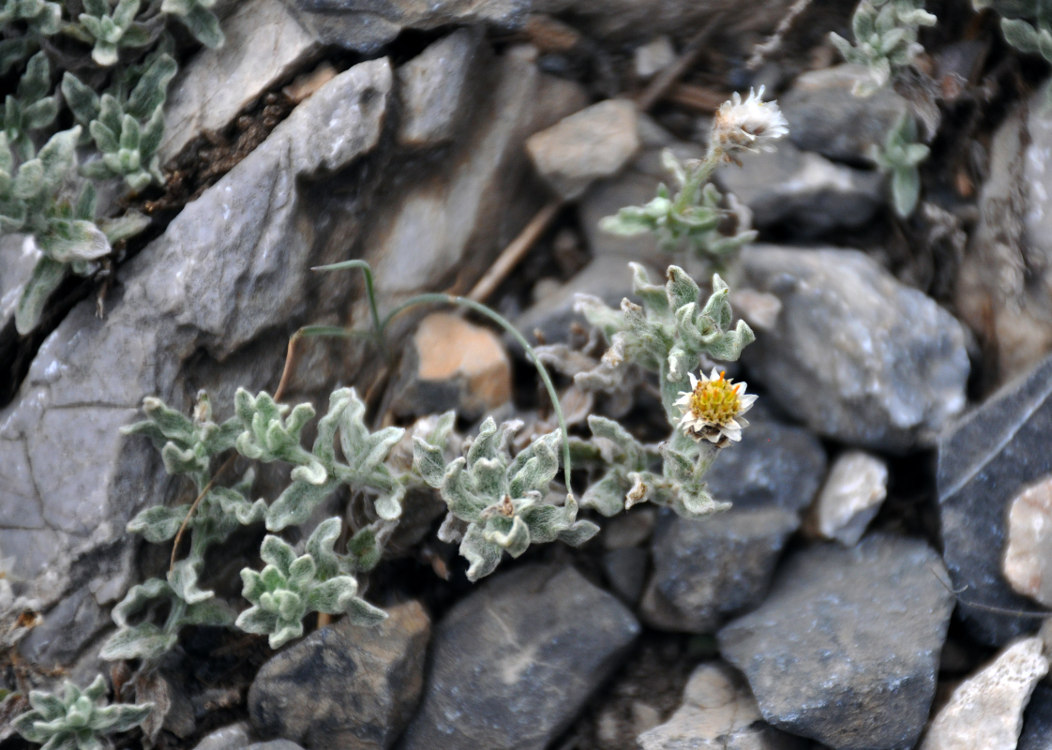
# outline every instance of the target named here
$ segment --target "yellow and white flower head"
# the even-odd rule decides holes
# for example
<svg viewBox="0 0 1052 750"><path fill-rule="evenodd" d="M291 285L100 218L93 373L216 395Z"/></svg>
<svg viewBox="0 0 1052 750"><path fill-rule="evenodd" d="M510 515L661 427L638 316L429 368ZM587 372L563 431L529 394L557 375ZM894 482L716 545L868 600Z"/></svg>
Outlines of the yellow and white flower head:
<svg viewBox="0 0 1052 750"><path fill-rule="evenodd" d="M749 425L742 415L751 408L758 396L746 394L747 385L744 381L734 384L725 377L725 371L718 371L714 368L708 378L702 373L700 380L689 373L691 392L681 392L675 404L684 412L677 427L696 440L707 440L718 445L740 441L742 429Z"/></svg>
<svg viewBox="0 0 1052 750"><path fill-rule="evenodd" d="M711 132L710 151L719 152L725 159L741 164L735 153L742 151L757 153L761 151L774 151L772 142L789 134L788 123L775 101L762 102L764 90L762 85L757 92L750 89L749 95L743 102L739 93L735 92L730 100L723 103L715 114Z"/></svg>

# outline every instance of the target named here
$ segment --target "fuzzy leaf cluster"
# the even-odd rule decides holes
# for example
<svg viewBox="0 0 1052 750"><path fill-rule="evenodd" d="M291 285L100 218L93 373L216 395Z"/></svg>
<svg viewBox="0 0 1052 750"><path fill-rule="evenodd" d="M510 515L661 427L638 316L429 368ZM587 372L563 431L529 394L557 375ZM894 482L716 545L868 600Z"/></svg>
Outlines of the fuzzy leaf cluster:
<svg viewBox="0 0 1052 750"><path fill-rule="evenodd" d="M114 607L111 616L118 629L101 648L100 657L107 660L121 660L140 659L146 662L155 662L176 645L182 627L197 625L223 627L231 625L236 615L229 605L212 595L189 603L169 581L153 577L141 584L132 587L121 602ZM155 624L156 617L163 612L168 612L162 625Z"/></svg>
<svg viewBox="0 0 1052 750"><path fill-rule="evenodd" d="M867 67L871 76L870 80L856 85L855 95L868 96L887 83L896 69L906 66L923 49L917 41L919 27L933 27L937 20L935 16L923 9L923 3L916 0L861 0L852 18L852 29L854 44L835 33L830 33L830 39L847 62L860 64Z"/></svg>
<svg viewBox="0 0 1052 750"><path fill-rule="evenodd" d="M82 0L85 12L77 16L80 26L71 29L86 42L93 45L91 57L99 66L106 67L113 66L117 62L120 47L144 47L152 41L148 28L135 20L141 5L140 0L117 0L117 4L111 7L109 0Z"/></svg>
<svg viewBox="0 0 1052 750"><path fill-rule="evenodd" d="M306 521L317 505L343 483L353 491L368 491L373 497L373 506L380 519L395 520L402 514L401 503L406 490L405 482L395 476L384 460L404 433L404 428L390 427L372 433L364 423L365 407L353 388L343 388L331 393L328 412L318 423L317 434L312 451L308 452L300 444L300 431L315 412L307 403L298 406L284 419L288 407L278 407L266 392L254 398L241 389L236 398L237 412L246 429L237 439L237 450L246 457L263 461L282 460L296 465L291 474L292 484L270 505L266 520L268 530L277 531Z"/></svg>
<svg viewBox="0 0 1052 750"><path fill-rule="evenodd" d="M14 22L26 22L30 30L38 34L47 35L53 35L59 32L61 25L62 7L60 3L49 0L4 0L0 6L0 25L5 26Z"/></svg>
<svg viewBox="0 0 1052 750"><path fill-rule="evenodd" d="M15 94L8 94L5 99L3 131L7 139L8 146L20 160L24 161L32 159L34 151L30 133L50 126L56 118L59 106L57 93L48 97L51 86L51 73L47 55L43 52L39 52L30 58L17 86Z"/></svg>
<svg viewBox="0 0 1052 750"><path fill-rule="evenodd" d="M603 359L610 364L634 363L659 374L662 401L669 419L675 425L680 414L674 404L680 392L689 390L688 372L697 370L705 357L728 361L738 360L743 348L756 339L750 327L740 319L732 326L733 314L728 300L729 288L717 273L713 277L713 290L704 303L700 302L700 288L681 267L668 266L665 286L651 284L645 268L632 262L633 290L641 305L624 298L620 310L611 309L595 296L579 295L576 307L590 323L603 333L610 345Z"/></svg>
<svg viewBox="0 0 1052 750"><path fill-rule="evenodd" d="M102 705L107 689L105 679L100 674L84 691L68 680L63 683L60 694L34 690L30 692L29 701L32 709L16 718L13 723L14 729L28 741L42 743L44 750L100 750L105 747L102 736L131 729L141 723L149 714L153 707L150 703L136 705L126 704Z"/></svg>
<svg viewBox="0 0 1052 750"><path fill-rule="evenodd" d="M303 618L310 613L347 614L355 624L373 625L385 618L387 614L357 596L357 582L348 572L348 567L334 551L333 546L340 532L340 519L331 518L319 524L307 541L305 554L297 556L292 546L277 536L269 535L264 539L260 555L266 566L258 572L249 568L242 569L243 596L253 604L238 616L235 624L245 632L269 635L269 646L274 649L303 634Z"/></svg>
<svg viewBox="0 0 1052 750"><path fill-rule="evenodd" d="M683 165L667 148L663 153L663 165L671 172L679 188L674 196L665 184L658 185L656 197L643 206L629 206L620 209L616 215L602 218L599 225L602 230L616 235L634 236L646 233L654 234L659 249L668 252L676 252L686 249L697 257L718 267L742 246L755 239L756 231L746 230L727 237L719 231L719 225L727 213L720 205L723 196L712 183L701 184L689 171L695 167Z"/></svg>
<svg viewBox="0 0 1052 750"><path fill-rule="evenodd" d="M167 406L163 401L154 397L146 397L143 401L143 411L148 419L122 428L121 433L126 435L139 434L146 435L160 452L167 473L171 475L187 474L193 479L199 490L204 488L211 473L212 458L234 447L235 441L243 429L241 420L233 418L220 425L213 421L209 396L203 391L199 391L193 418Z"/></svg>
<svg viewBox="0 0 1052 750"><path fill-rule="evenodd" d="M493 418L486 418L466 454L446 465L439 448L417 438L414 445L416 469L428 484L437 489L447 505L448 513L438 536L444 541L460 543L459 551L469 562L468 579L474 581L493 572L505 551L515 558L524 553L531 544L559 540L578 547L599 531L593 523L577 519L578 506L571 494L561 505L549 501L551 485L559 466L557 451L560 435L554 432L540 436L513 458L507 448L512 435L522 424L518 422L504 422L498 427Z"/></svg>
<svg viewBox="0 0 1052 750"><path fill-rule="evenodd" d="M916 125L912 116L905 113L888 133L882 148L874 147L871 156L883 171L890 173L893 203L896 213L904 219L911 214L916 206L919 196L921 183L918 165L926 159L929 153L929 147L917 141Z"/></svg>
<svg viewBox="0 0 1052 750"><path fill-rule="evenodd" d="M210 48L217 48L223 44L224 38L218 19L212 10L215 5L216 0L163 0L160 11L174 16L183 24L198 41Z"/></svg>
<svg viewBox="0 0 1052 750"><path fill-rule="evenodd" d="M710 445L703 445L676 430L669 440L659 445L647 445L640 442L617 422L598 415L592 415L587 419L593 438L577 448L579 454L593 453L593 461L602 467L599 478L590 484L581 501L581 505L595 510L605 516L612 516L645 501L670 508L683 517L697 519L728 508L730 504L716 501L707 490L704 477L717 450Z"/></svg>

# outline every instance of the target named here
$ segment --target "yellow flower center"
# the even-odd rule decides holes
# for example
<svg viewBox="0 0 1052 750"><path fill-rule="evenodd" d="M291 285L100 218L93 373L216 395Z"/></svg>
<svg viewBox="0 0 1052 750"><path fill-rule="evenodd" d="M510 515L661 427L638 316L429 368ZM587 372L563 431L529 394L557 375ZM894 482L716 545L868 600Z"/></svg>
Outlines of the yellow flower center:
<svg viewBox="0 0 1052 750"><path fill-rule="evenodd" d="M732 385L725 377L725 371L721 371L718 379L701 381L696 386L691 396L689 405L692 415L695 419L718 425L723 425L728 423L740 414L741 403L738 393L741 384Z"/></svg>

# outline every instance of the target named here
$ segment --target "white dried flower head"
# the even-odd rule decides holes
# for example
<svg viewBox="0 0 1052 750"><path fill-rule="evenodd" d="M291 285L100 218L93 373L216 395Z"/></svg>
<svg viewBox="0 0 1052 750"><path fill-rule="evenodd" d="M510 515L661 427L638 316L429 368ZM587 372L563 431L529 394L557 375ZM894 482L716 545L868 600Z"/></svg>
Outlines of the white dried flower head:
<svg viewBox="0 0 1052 750"><path fill-rule="evenodd" d="M741 164L736 155L739 151L757 152L774 150L772 142L788 134L788 124L775 101L767 102L761 101L765 89L762 85L757 92L750 89L749 95L743 102L739 93L735 92L730 100L723 103L715 114L711 132L710 151L718 151L725 159Z"/></svg>
<svg viewBox="0 0 1052 750"><path fill-rule="evenodd" d="M725 371L718 371L714 368L707 378L703 373L700 380L689 373L691 391L681 392L675 404L684 412L678 426L689 436L697 440L705 439L718 445L740 441L742 429L748 425L748 421L741 416L751 408L758 396L746 394L747 385L744 381L734 384L725 377Z"/></svg>

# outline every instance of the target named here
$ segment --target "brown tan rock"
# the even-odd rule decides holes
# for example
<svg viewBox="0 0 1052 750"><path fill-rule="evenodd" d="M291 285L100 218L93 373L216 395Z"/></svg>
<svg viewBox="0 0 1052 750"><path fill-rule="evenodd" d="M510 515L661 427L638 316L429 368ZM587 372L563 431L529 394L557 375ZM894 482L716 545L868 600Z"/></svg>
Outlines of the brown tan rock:
<svg viewBox="0 0 1052 750"><path fill-rule="evenodd" d="M1016 591L1033 598L1045 605L1052 606L1052 475L1031 485L1018 494L1009 506L1007 538L1003 568L1005 577Z"/></svg>

